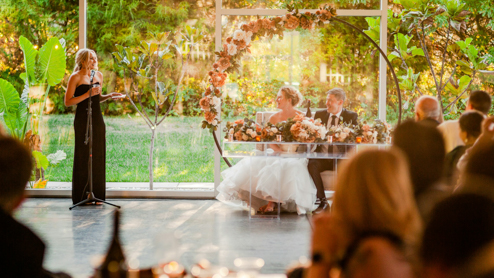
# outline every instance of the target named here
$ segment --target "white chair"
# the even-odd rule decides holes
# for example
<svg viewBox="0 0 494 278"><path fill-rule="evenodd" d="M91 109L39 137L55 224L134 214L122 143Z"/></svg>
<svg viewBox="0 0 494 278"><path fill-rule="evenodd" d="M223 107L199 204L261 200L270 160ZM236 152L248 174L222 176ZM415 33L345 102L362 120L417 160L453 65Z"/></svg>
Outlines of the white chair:
<svg viewBox="0 0 494 278"><path fill-rule="evenodd" d="M331 199L334 193L334 186L336 178L336 175L334 171L325 171L321 173L321 176L325 190L326 196L329 199ZM268 122L270 117L277 112L268 111L270 112L257 112L256 115L256 122L260 125L262 125ZM263 145L258 145L256 148L260 150L263 150ZM312 114L315 115L315 113Z"/></svg>

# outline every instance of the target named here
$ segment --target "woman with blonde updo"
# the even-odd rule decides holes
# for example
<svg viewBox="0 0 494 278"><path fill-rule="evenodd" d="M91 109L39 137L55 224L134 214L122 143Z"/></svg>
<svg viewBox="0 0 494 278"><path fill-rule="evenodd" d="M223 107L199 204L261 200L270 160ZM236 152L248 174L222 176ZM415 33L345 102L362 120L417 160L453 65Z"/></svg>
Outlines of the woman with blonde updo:
<svg viewBox="0 0 494 278"><path fill-rule="evenodd" d="M284 210L301 214L311 211L315 201L316 189L307 169L307 160L291 158L284 159L272 158L251 158L242 160L232 167L222 172L223 181L217 188L219 193L217 199L226 203L244 207L248 207L250 186L252 181L252 207L262 213L274 212L276 203L280 201ZM278 92L276 100L277 107L280 111L271 116L269 122L275 124L304 114L295 107L304 101L302 95L296 88L289 86L282 86ZM276 152L282 152L287 145L269 145Z"/></svg>
<svg viewBox="0 0 494 278"><path fill-rule="evenodd" d="M123 94L113 92L107 95L101 95L101 87L103 83L103 76L101 72L97 71L98 67L98 62L96 54L92 49L80 49L76 54L74 71L69 79L64 101L66 106L77 105L74 122L75 138L75 143L72 185L72 198L74 205L87 198L89 172L88 168L89 152L89 146L84 143L85 139L87 119L87 111L90 93L92 102L93 144L92 148L93 152L92 161L93 191L96 198L105 200L105 168L106 150L105 127L99 103L111 99L124 98ZM92 71L96 71L91 84L90 78Z"/></svg>

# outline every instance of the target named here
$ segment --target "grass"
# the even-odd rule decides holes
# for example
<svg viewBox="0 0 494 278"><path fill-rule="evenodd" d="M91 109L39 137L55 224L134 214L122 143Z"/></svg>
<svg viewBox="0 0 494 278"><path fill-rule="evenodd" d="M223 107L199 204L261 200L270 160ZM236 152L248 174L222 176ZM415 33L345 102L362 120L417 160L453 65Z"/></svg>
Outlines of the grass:
<svg viewBox="0 0 494 278"><path fill-rule="evenodd" d="M157 136L155 140L154 159L154 182L214 182L214 139L208 130L201 129L202 117L168 117L157 129ZM104 117L106 125L106 182L149 182L148 163L151 132L140 117L127 115L116 117ZM61 150L65 151L67 158L57 166L47 170L49 181L72 181L72 175L74 144L74 136L73 123L74 115L46 115L40 125L40 132L43 145L43 154L49 154ZM226 164L222 161L222 169L227 168Z"/></svg>

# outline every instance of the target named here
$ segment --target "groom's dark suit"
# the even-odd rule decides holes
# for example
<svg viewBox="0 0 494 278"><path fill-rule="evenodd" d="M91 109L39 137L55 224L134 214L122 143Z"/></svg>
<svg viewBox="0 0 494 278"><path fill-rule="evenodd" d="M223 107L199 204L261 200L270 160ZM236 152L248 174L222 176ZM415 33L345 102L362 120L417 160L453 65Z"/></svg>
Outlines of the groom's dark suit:
<svg viewBox="0 0 494 278"><path fill-rule="evenodd" d="M334 159L309 159L308 170L315 184L317 191L317 198L321 199L325 199L325 196L323 184L321 176L321 172L334 169ZM357 124L357 120L358 116L357 113L342 109L342 110L338 124L344 123L347 124ZM323 125L326 126L330 120L330 113L327 112L327 110L320 110L316 112L314 119L321 119ZM316 151L320 151L321 147L317 147Z"/></svg>

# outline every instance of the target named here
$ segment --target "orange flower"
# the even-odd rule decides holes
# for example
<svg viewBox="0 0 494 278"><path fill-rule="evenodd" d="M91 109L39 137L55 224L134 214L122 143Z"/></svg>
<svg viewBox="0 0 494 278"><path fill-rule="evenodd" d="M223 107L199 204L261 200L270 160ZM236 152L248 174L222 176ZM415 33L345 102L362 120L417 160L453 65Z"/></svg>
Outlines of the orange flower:
<svg viewBox="0 0 494 278"><path fill-rule="evenodd" d="M205 92L205 96L209 96L212 92L211 88L209 87L208 87Z"/></svg>
<svg viewBox="0 0 494 278"><path fill-rule="evenodd" d="M241 131L237 131L234 135L236 140L241 141L242 139L242 135Z"/></svg>
<svg viewBox="0 0 494 278"><path fill-rule="evenodd" d="M226 81L227 74L225 73L217 72L213 72L213 73L211 76L211 82L213 85L213 86L217 88L220 87L224 86Z"/></svg>
<svg viewBox="0 0 494 278"><path fill-rule="evenodd" d="M256 125L256 132L261 132L262 130L262 128L258 125Z"/></svg>
<svg viewBox="0 0 494 278"><path fill-rule="evenodd" d="M202 98L199 102L199 106L200 105L202 110L207 111L209 111L210 107L209 98L207 97Z"/></svg>
<svg viewBox="0 0 494 278"><path fill-rule="evenodd" d="M293 124L290 129L290 131L295 138L297 138L300 134L302 130L302 124L300 122L296 122L298 123Z"/></svg>
<svg viewBox="0 0 494 278"><path fill-rule="evenodd" d="M302 17L300 21L301 25L302 28L310 30L312 29L312 24L313 24L312 20L310 20L304 17Z"/></svg>
<svg viewBox="0 0 494 278"><path fill-rule="evenodd" d="M244 124L244 120L243 119L239 119L234 122L234 123L238 125L238 124L242 124L243 125Z"/></svg>
<svg viewBox="0 0 494 278"><path fill-rule="evenodd" d="M297 114L293 119L294 121L299 122L303 121L305 117L304 116L303 114Z"/></svg>
<svg viewBox="0 0 494 278"><path fill-rule="evenodd" d="M217 67L219 71L223 71L230 67L231 65L229 59L225 58L220 58L222 59L219 59L215 65L217 64L218 65Z"/></svg>
<svg viewBox="0 0 494 278"><path fill-rule="evenodd" d="M47 185L48 180L44 180L40 179L33 185L33 188L46 188L46 183Z"/></svg>
<svg viewBox="0 0 494 278"><path fill-rule="evenodd" d="M245 41L243 40L233 40L234 44L237 45L237 49L239 50L243 49L247 46Z"/></svg>
<svg viewBox="0 0 494 278"><path fill-rule="evenodd" d="M293 15L287 14L287 19L284 25L286 29L294 29L298 27L299 25L299 19Z"/></svg>
<svg viewBox="0 0 494 278"><path fill-rule="evenodd" d="M205 120L209 123L211 124L214 120L216 116L216 114L209 111L206 111L205 114Z"/></svg>
<svg viewBox="0 0 494 278"><path fill-rule="evenodd" d="M260 27L259 21L254 21L249 23L250 28L253 33L257 33L259 30L261 26Z"/></svg>

